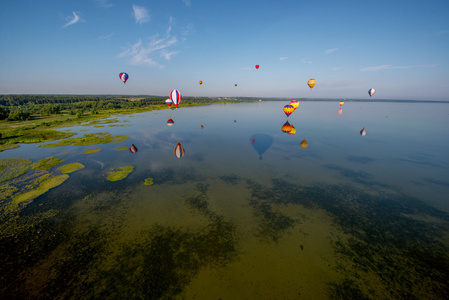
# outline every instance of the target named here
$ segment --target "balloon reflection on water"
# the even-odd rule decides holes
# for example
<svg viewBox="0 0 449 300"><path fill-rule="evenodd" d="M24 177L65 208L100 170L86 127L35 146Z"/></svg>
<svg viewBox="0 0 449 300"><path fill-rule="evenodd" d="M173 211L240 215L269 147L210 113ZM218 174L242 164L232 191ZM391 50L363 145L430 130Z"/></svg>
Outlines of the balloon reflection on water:
<svg viewBox="0 0 449 300"><path fill-rule="evenodd" d="M253 147L259 155L259 159L261 160L262 158L262 154L266 152L267 149L269 149L273 142L273 138L269 135L267 134L259 133L252 136L251 135L250 141Z"/></svg>

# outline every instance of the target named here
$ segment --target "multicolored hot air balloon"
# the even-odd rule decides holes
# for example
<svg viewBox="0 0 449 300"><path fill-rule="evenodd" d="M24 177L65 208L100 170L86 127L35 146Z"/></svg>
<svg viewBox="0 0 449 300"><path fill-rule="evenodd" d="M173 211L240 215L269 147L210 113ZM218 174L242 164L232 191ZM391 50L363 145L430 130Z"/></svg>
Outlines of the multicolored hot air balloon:
<svg viewBox="0 0 449 300"><path fill-rule="evenodd" d="M374 87L373 89L372 87L368 92L369 96L372 97L370 96L374 95L375 91Z"/></svg>
<svg viewBox="0 0 449 300"><path fill-rule="evenodd" d="M295 100L293 100L289 102L289 105L292 105L295 109L296 110L299 106L299 101Z"/></svg>
<svg viewBox="0 0 449 300"><path fill-rule="evenodd" d="M255 68L258 69L259 69L259 65L255 65Z"/></svg>
<svg viewBox="0 0 449 300"><path fill-rule="evenodd" d="M202 82L200 79L199 84L202 85L203 81Z"/></svg>
<svg viewBox="0 0 449 300"><path fill-rule="evenodd" d="M235 87L237 87L237 83L235 83Z"/></svg>
<svg viewBox="0 0 449 300"><path fill-rule="evenodd" d="M172 103L173 104L171 100L172 99L167 99L166 98L165 103L168 107L171 107Z"/></svg>
<svg viewBox="0 0 449 300"><path fill-rule="evenodd" d="M340 106L342 106L344 103L344 101L339 101Z"/></svg>
<svg viewBox="0 0 449 300"><path fill-rule="evenodd" d="M123 82L125 84L129 77L127 73L121 72L119 75L119 77Z"/></svg>
<svg viewBox="0 0 449 300"><path fill-rule="evenodd" d="M129 149L130 152L132 153L136 153L138 151L137 147L133 144L132 145Z"/></svg>
<svg viewBox="0 0 449 300"><path fill-rule="evenodd" d="M308 144L306 140L305 139L300 143L300 147L303 148L307 148L308 146Z"/></svg>
<svg viewBox="0 0 449 300"><path fill-rule="evenodd" d="M185 150L182 146L178 140L177 146L176 144L174 151L174 155L178 158L182 158L185 154Z"/></svg>
<svg viewBox="0 0 449 300"><path fill-rule="evenodd" d="M174 89L176 90L172 90L170 94L170 98L173 104L174 104L177 108L180 103L182 99L182 95L181 94L178 90Z"/></svg>
<svg viewBox="0 0 449 300"><path fill-rule="evenodd" d="M360 132L361 135L364 136L366 135L366 130L364 127Z"/></svg>
<svg viewBox="0 0 449 300"><path fill-rule="evenodd" d="M312 80L311 78L308 82L308 86L310 87L311 91L312 89L316 84L316 80L312 78Z"/></svg>
<svg viewBox="0 0 449 300"><path fill-rule="evenodd" d="M291 105L287 104L289 105L285 105L283 109L284 113L287 115L287 119L288 118L290 114L294 112L295 108Z"/></svg>
<svg viewBox="0 0 449 300"><path fill-rule="evenodd" d="M281 129L283 131L281 132L288 133L293 129L293 126L287 121L282 127Z"/></svg>
<svg viewBox="0 0 449 300"><path fill-rule="evenodd" d="M169 126L173 126L174 124L174 122L172 118L169 118L168 122L167 120L167 125Z"/></svg>

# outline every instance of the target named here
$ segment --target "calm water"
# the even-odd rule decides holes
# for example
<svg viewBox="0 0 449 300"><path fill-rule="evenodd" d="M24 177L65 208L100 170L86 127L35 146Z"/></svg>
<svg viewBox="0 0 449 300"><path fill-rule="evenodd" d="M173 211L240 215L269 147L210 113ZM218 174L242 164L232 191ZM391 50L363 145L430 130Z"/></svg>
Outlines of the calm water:
<svg viewBox="0 0 449 300"><path fill-rule="evenodd" d="M419 103L346 102L340 109L338 102L303 102L287 120L295 128L290 135L281 131L287 119L281 108L288 102L265 102L192 107L113 117L118 121L113 124L78 126L65 129L82 134L101 132L130 137L124 142L77 147L71 146L43 148L33 144L0 153L0 158L25 158L35 161L52 156L60 157L65 163L80 162L87 167L71 174L68 180L33 201L11 216L3 217L1 240L1 296L25 298L202 299L349 299L445 298L449 290L449 104ZM108 170L131 164L136 168L127 178L114 182L106 180ZM178 159L173 152L178 141L185 150L185 155ZM122 146L129 148L132 143L139 152L115 151ZM86 149L103 149L94 154L82 154ZM154 185L144 186L145 178L153 178ZM170 117L174 120L174 126L166 126ZM299 146L304 139L308 142L306 148ZM367 135L360 135L364 127ZM49 172L57 173L57 166Z"/></svg>

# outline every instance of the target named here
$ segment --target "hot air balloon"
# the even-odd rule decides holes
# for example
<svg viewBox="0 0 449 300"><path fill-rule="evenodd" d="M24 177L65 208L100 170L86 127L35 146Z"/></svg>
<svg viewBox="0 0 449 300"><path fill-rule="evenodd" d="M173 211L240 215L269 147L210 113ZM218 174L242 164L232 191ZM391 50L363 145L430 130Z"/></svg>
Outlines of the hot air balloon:
<svg viewBox="0 0 449 300"><path fill-rule="evenodd" d="M288 133L293 129L293 126L287 121L282 127L281 129L283 131L281 132Z"/></svg>
<svg viewBox="0 0 449 300"><path fill-rule="evenodd" d="M366 135L366 130L364 127L360 132L361 135L364 136Z"/></svg>
<svg viewBox="0 0 449 300"><path fill-rule="evenodd" d="M200 125L200 128L203 129L205 127L202 125Z"/></svg>
<svg viewBox="0 0 449 300"><path fill-rule="evenodd" d="M138 151L137 147L133 144L132 145L129 149L130 152L132 153L136 153Z"/></svg>
<svg viewBox="0 0 449 300"><path fill-rule="evenodd" d="M181 94L178 90L174 89L176 90L172 90L170 94L170 99L177 108L180 103L182 99L182 95Z"/></svg>
<svg viewBox="0 0 449 300"><path fill-rule="evenodd" d="M126 80L127 81L129 77L127 73L122 72L122 73L119 74L119 78L123 81L124 84L126 84Z"/></svg>
<svg viewBox="0 0 449 300"><path fill-rule="evenodd" d="M168 122L167 120L167 125L169 126L173 126L174 124L174 122L172 118L169 118Z"/></svg>
<svg viewBox="0 0 449 300"><path fill-rule="evenodd" d="M178 158L179 158L183 157L185 153L185 149L182 146L178 140L177 146L176 144L174 151L174 155Z"/></svg>
<svg viewBox="0 0 449 300"><path fill-rule="evenodd" d="M260 161L262 158L262 154L271 146L273 142L273 138L269 135L261 133L260 133L252 136L251 136L250 140L253 147L257 152L259 156Z"/></svg>
<svg viewBox="0 0 449 300"><path fill-rule="evenodd" d="M285 105L283 109L284 113L287 115L287 119L288 118L290 114L294 112L295 108L291 105Z"/></svg>
<svg viewBox="0 0 449 300"><path fill-rule="evenodd" d="M237 85L237 83L235 83L235 88Z"/></svg>
<svg viewBox="0 0 449 300"><path fill-rule="evenodd" d="M201 86L203 82L201 81L199 81L199 83Z"/></svg>
<svg viewBox="0 0 449 300"><path fill-rule="evenodd" d="M311 91L312 89L315 85L316 84L316 80L312 78L312 80L311 78L308 82L308 86L310 87Z"/></svg>
<svg viewBox="0 0 449 300"><path fill-rule="evenodd" d="M373 88L371 88L368 92L368 93L370 97L375 93L375 89Z"/></svg>
<svg viewBox="0 0 449 300"><path fill-rule="evenodd" d="M305 139L300 143L300 147L303 148L307 148L308 146L308 144L306 140Z"/></svg>
<svg viewBox="0 0 449 300"><path fill-rule="evenodd" d="M171 107L172 103L173 104L171 100L172 99L167 99L166 98L165 103L168 107Z"/></svg>
<svg viewBox="0 0 449 300"><path fill-rule="evenodd" d="M292 105L295 109L296 110L299 106L299 101L295 100L293 100L289 102L289 105Z"/></svg>
<svg viewBox="0 0 449 300"><path fill-rule="evenodd" d="M255 65L255 68L258 69L259 69L259 65Z"/></svg>
<svg viewBox="0 0 449 300"><path fill-rule="evenodd" d="M339 101L340 106L342 106L344 103L344 101Z"/></svg>

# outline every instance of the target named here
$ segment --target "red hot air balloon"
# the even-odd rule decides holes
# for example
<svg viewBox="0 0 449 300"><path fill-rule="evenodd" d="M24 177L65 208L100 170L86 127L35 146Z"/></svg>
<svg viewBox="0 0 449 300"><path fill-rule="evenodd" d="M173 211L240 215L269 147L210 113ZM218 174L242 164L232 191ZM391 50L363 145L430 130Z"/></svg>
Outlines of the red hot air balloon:
<svg viewBox="0 0 449 300"><path fill-rule="evenodd" d="M127 73L123 72L122 71L119 75L119 77L124 83L125 84L129 77Z"/></svg>
<svg viewBox="0 0 449 300"><path fill-rule="evenodd" d="M259 69L259 65L255 65L255 68L258 69Z"/></svg>
<svg viewBox="0 0 449 300"><path fill-rule="evenodd" d="M176 144L174 151L174 155L178 158L182 158L185 154L185 150L182 146L178 140L177 146Z"/></svg>
<svg viewBox="0 0 449 300"><path fill-rule="evenodd" d="M339 101L340 106L342 106L344 103L344 101Z"/></svg>
<svg viewBox="0 0 449 300"><path fill-rule="evenodd" d="M176 90L172 90L170 94L170 98L173 103L177 108L182 99L182 95L181 94L178 90L174 89Z"/></svg>
<svg viewBox="0 0 449 300"><path fill-rule="evenodd" d="M287 104L289 105L285 105L283 109L284 113L287 115L287 119L292 112L293 114L294 109L295 110L294 106Z"/></svg>
<svg viewBox="0 0 449 300"><path fill-rule="evenodd" d="M129 149L130 152L132 153L136 153L138 151L137 147L133 144L132 145Z"/></svg>

